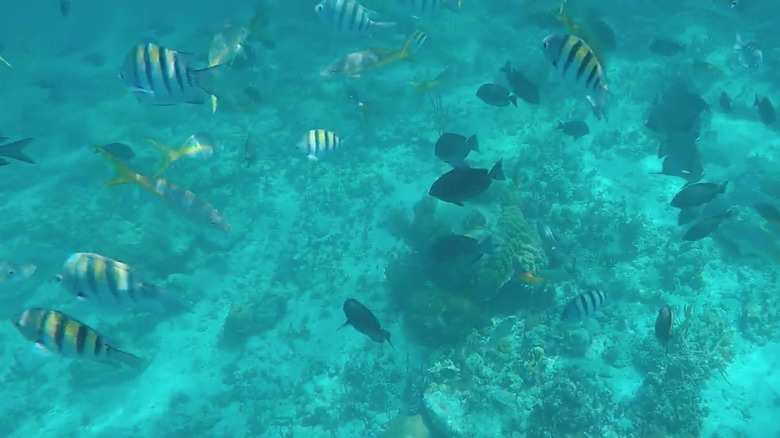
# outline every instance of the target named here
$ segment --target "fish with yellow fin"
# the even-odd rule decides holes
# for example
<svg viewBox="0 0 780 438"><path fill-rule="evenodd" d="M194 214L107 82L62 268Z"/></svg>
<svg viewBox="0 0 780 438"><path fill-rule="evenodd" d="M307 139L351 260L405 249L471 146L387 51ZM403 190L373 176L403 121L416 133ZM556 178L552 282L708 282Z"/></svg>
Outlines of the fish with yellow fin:
<svg viewBox="0 0 780 438"><path fill-rule="evenodd" d="M114 177L103 185L109 186L134 183L151 192L184 215L196 221L207 223L228 232L233 229L216 209L208 203L200 199L191 191L162 179L150 178L136 173L121 161L102 148L97 149L113 165L115 172Z"/></svg>
<svg viewBox="0 0 780 438"><path fill-rule="evenodd" d="M202 135L193 135L188 136L179 148L173 149L153 139L147 139L152 145L163 153L163 159L158 170L154 175L154 178L158 176L174 162L182 158L207 159L213 155L213 148L210 144L211 142Z"/></svg>
<svg viewBox="0 0 780 438"><path fill-rule="evenodd" d="M332 62L326 69L321 72L321 76L325 78L337 76L347 76L355 78L359 78L363 72L380 68L397 61L408 60L412 60L411 46L414 41L414 34L411 34L406 40L400 50L395 51L384 48L371 48L348 54Z"/></svg>
<svg viewBox="0 0 780 438"><path fill-rule="evenodd" d="M450 65L443 70L434 77L435 78L429 80L415 81L410 82L410 84L419 94L423 94L434 88L444 85L451 81L454 75L453 70Z"/></svg>
<svg viewBox="0 0 780 438"><path fill-rule="evenodd" d="M236 26L228 25L215 35L212 40L208 51L209 68L224 65L232 65L235 60L238 56L246 56L246 51L244 43L248 37L250 32L248 28L241 26ZM216 112L218 99L216 95L211 95L212 113Z"/></svg>
<svg viewBox="0 0 780 438"><path fill-rule="evenodd" d="M591 49L602 67L607 67L601 46L600 41L596 38L585 28L576 23L566 10L566 1L563 1L558 12L557 18L566 28L569 32L571 34L582 39Z"/></svg>

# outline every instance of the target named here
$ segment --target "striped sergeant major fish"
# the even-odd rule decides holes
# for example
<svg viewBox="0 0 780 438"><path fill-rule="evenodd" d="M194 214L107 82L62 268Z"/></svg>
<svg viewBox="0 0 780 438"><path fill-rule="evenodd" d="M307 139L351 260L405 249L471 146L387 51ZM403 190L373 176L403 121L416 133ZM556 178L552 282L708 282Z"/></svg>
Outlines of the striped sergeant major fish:
<svg viewBox="0 0 780 438"><path fill-rule="evenodd" d="M33 342L37 348L45 352L55 353L68 357L81 358L105 363L123 365L138 369L146 368L147 362L143 359L112 346L100 333L83 323L59 311L40 308L30 308L14 317L12 321L17 330L27 339Z"/></svg>
<svg viewBox="0 0 780 438"><path fill-rule="evenodd" d="M355 0L323 0L313 8L321 23L332 29L344 34L357 35L365 35L384 28L395 26L397 23L389 22L376 22L370 18L379 14L370 10Z"/></svg>
<svg viewBox="0 0 780 438"><path fill-rule="evenodd" d="M340 147L342 141L337 133L321 129L313 129L308 131L296 147L305 154L307 158L312 161L318 161L323 158L332 154Z"/></svg>
<svg viewBox="0 0 780 438"><path fill-rule="evenodd" d="M416 18L437 16L442 14L444 10L448 10L458 13L460 8L462 0L397 0L400 5L406 10L410 12Z"/></svg>
<svg viewBox="0 0 780 438"><path fill-rule="evenodd" d="M567 303L561 316L561 320L574 322L586 320L594 313L600 309L608 301L608 297L605 292L598 290L593 290L581 294L571 300Z"/></svg>
<svg viewBox="0 0 780 438"><path fill-rule="evenodd" d="M93 253L74 253L67 258L60 273L56 278L66 289L80 299L103 307L161 312L165 310L167 306L178 304L177 300L168 292L148 283L142 282L127 264Z"/></svg>
<svg viewBox="0 0 780 438"><path fill-rule="evenodd" d="M150 43L145 43L137 46L130 50L120 73L120 77L124 83L140 102L156 105L172 105L181 103L202 104L206 98L204 94L215 95L211 90L214 71L222 65L217 65L198 70L190 68L184 54Z"/></svg>
<svg viewBox="0 0 780 438"><path fill-rule="evenodd" d="M543 48L545 57L560 74L564 80L584 92L594 111L597 118L608 117L606 105L610 97L604 78L602 67L595 53L585 41L575 35L550 35L543 40Z"/></svg>
<svg viewBox="0 0 780 438"><path fill-rule="evenodd" d="M104 184L109 186L134 183L151 192L184 215L196 221L207 223L226 231L232 231L231 227L215 208L206 202L200 199L191 191L162 179L150 178L136 173L121 161L98 146L97 151L103 154L113 166L115 171L114 178Z"/></svg>

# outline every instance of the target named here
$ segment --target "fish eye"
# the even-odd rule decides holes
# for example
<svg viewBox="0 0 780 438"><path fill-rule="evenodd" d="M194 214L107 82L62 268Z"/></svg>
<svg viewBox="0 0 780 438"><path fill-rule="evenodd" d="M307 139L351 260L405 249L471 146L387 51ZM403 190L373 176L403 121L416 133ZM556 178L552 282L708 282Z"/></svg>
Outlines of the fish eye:
<svg viewBox="0 0 780 438"><path fill-rule="evenodd" d="M11 269L7 272L7 276L9 277L13 277L15 274L15 270Z"/></svg>
<svg viewBox="0 0 780 438"><path fill-rule="evenodd" d="M55 276L55 281L60 282L63 280L63 276L59 274Z"/></svg>
<svg viewBox="0 0 780 438"><path fill-rule="evenodd" d="M321 12L323 10L323 6L321 4L317 4L319 5L316 5L314 9L316 13L317 12Z"/></svg>
<svg viewBox="0 0 780 438"><path fill-rule="evenodd" d="M548 41L544 41L543 44L543 48L545 48L545 49L549 47L549 43Z"/></svg>

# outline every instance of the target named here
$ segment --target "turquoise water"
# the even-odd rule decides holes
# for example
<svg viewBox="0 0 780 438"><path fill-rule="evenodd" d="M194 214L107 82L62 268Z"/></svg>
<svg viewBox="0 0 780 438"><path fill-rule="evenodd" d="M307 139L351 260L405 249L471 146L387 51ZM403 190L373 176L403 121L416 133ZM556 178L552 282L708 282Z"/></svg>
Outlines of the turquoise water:
<svg viewBox="0 0 780 438"><path fill-rule="evenodd" d="M2 233L0 299L5 320L36 306L57 311L97 331L107 342L148 362L138 370L118 363L43 351L8 323L1 331L0 437L46 437L520 437L780 437L776 416L780 409L780 308L777 296L777 223L758 215L755 203L777 203L777 123L763 124L754 96L778 99L777 13L770 1L742 0L734 9L724 1L568 1L563 20L557 1L463 1L459 9L425 17L391 0L364 1L378 22L395 22L360 35L344 34L317 19L314 0L264 1L257 1L179 2L73 0L64 16L56 1L6 3L0 11L0 86L4 102L0 123L4 144L32 136L24 151L35 164L9 158L0 168ZM691 224L734 208L734 214L704 239L687 243L670 202L687 179L660 174L659 143L680 132L654 131L645 126L655 100L680 81L708 104L690 127L705 171L701 181L730 182ZM213 114L211 102L157 106L139 102L119 76L131 48L149 42L181 53L193 70L209 66L209 45L229 25L248 28L249 35L209 79L220 98ZM177 309L160 312L106 307L80 299L55 280L67 258L77 252L95 253L128 264L139 277L176 297ZM505 176L462 207L427 195L433 181L453 168L434 155L434 145L442 131L479 136L479 150L466 158L469 167L489 169L501 158ZM574 32L598 52L610 94L608 120L596 118L580 84L566 83L542 52L544 37ZM148 139L176 148L196 133L214 152L176 160L159 175L212 206L231 227L227 232L180 206L189 198L153 192L162 154ZM351 77L327 75L327 66L348 53L378 47L380 57L396 52L415 29L429 36L410 61L401 58ZM540 105L490 106L475 95L483 83L509 84L500 69L507 61L539 88ZM472 264L432 261L429 246L450 233L493 239L494 252ZM392 337L392 344L375 342L344 323L343 302L351 297L366 305ZM122 141L135 152L126 165L154 183L104 186L113 176L112 163L94 147ZM591 290L602 290L610 299L582 322L560 321L567 302ZM342 143L316 162L296 147L312 128L336 132ZM759 46L764 56L760 68L745 67L733 47L736 33ZM667 304L673 310L673 334L667 348L655 337L656 315ZM586 121L590 133L576 140L557 129L558 121ZM649 50L654 40L675 40L682 48L669 56ZM548 225L556 237L556 253L546 248L536 224ZM718 102L723 91L733 99L730 112ZM613 48L604 27L615 32Z"/></svg>

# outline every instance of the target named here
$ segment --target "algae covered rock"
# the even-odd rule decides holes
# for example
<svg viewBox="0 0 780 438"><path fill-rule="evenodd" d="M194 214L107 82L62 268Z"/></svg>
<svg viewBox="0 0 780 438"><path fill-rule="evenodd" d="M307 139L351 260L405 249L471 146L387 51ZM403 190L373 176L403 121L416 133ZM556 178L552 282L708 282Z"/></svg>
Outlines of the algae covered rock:
<svg viewBox="0 0 780 438"><path fill-rule="evenodd" d="M282 296L272 294L264 297L260 302L250 301L232 304L229 312L224 322L220 338L220 346L227 349L242 348L251 336L258 335L275 327L285 315L287 308L286 301Z"/></svg>

